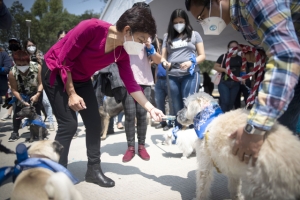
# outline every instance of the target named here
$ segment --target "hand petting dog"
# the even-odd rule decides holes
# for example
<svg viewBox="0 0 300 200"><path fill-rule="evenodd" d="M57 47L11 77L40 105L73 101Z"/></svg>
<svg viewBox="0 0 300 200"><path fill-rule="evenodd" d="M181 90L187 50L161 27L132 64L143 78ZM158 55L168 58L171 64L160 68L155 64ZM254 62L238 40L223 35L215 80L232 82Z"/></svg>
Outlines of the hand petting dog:
<svg viewBox="0 0 300 200"><path fill-rule="evenodd" d="M232 153L235 155L239 155L238 156L241 162L245 161L246 164L248 164L251 157L252 157L252 164L254 167L258 157L258 154L263 144L264 140L264 136L262 135L249 134L245 133L244 128L245 127L240 127L240 128L229 136L232 139L236 139L234 145L232 149Z"/></svg>

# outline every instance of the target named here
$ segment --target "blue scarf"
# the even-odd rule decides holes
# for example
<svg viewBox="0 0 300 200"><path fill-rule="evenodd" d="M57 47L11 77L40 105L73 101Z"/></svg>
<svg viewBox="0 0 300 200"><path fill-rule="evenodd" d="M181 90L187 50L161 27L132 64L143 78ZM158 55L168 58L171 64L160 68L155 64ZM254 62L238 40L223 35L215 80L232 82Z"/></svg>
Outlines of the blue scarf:
<svg viewBox="0 0 300 200"><path fill-rule="evenodd" d="M28 155L26 146L22 143L21 143L17 145L16 149L17 159L17 163L15 166L11 167L4 167L0 168L0 185L1 185L3 181L4 181L10 177L13 177L13 182L19 174L24 170L30 169L33 168L37 168L39 167L48 169L54 172L62 172L66 174L75 185L79 182L78 179L73 176L70 171L61 165L49 159L43 158L28 158Z"/></svg>
<svg viewBox="0 0 300 200"><path fill-rule="evenodd" d="M20 94L22 98L25 102L28 102L30 99L28 95ZM18 99L16 97L12 97L12 100L7 104L12 104L16 102Z"/></svg>
<svg viewBox="0 0 300 200"><path fill-rule="evenodd" d="M190 60L192 63L192 64L189 69L190 76L191 75L193 75L195 67L197 63L196 61L196 57L195 54L191 54Z"/></svg>
<svg viewBox="0 0 300 200"><path fill-rule="evenodd" d="M176 144L177 136L177 132L179 131L179 127L177 125L174 129L173 127L172 133L172 137L173 135L172 140L172 144Z"/></svg>
<svg viewBox="0 0 300 200"><path fill-rule="evenodd" d="M40 126L46 128L46 126L41 117L40 115L39 118L40 119L29 120L31 119L26 119L22 126L23 129L25 126L35 125Z"/></svg>
<svg viewBox="0 0 300 200"><path fill-rule="evenodd" d="M218 104L212 104L210 105L200 112L194 117L194 128L198 138L203 139L205 134L205 131L207 127L211 122L214 119L218 116L224 112L221 109Z"/></svg>

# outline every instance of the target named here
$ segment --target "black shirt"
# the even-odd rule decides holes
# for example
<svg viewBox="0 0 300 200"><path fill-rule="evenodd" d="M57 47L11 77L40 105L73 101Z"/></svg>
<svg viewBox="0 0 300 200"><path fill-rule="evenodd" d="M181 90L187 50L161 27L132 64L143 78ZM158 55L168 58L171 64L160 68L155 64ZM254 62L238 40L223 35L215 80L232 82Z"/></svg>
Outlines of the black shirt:
<svg viewBox="0 0 300 200"><path fill-rule="evenodd" d="M231 56L230 63L230 69L232 72L236 77L240 77L240 75L242 64L242 57L238 56L232 57ZM225 62L226 63L227 54L223 54L218 58L216 63L220 64L222 68L226 68ZM228 75L223 72L222 75L221 79L224 80L232 80L229 75ZM223 58L224 56L224 60Z"/></svg>

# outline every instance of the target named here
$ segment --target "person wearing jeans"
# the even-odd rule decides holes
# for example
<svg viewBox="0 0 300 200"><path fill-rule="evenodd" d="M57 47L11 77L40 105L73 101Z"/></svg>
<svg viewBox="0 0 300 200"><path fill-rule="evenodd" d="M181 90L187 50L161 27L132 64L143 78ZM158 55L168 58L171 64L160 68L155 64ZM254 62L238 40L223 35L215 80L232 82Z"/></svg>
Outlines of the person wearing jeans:
<svg viewBox="0 0 300 200"><path fill-rule="evenodd" d="M199 33L193 30L190 24L189 19L187 13L181 9L177 9L172 12L169 23L168 28L168 33L164 35L163 43L162 48L162 62L163 66L167 71L169 77L170 93L170 100L172 100L173 111L172 115L176 115L178 111L183 108L183 99L199 91L200 83L200 77L198 64L205 60L205 55L203 41ZM176 119L175 125L181 128Z"/></svg>
<svg viewBox="0 0 300 200"><path fill-rule="evenodd" d="M45 109L46 113L48 117L49 123L49 129L50 131L54 131L55 130L53 116L52 108L49 101L47 96L44 90L43 92L43 96L42 103Z"/></svg>
<svg viewBox="0 0 300 200"><path fill-rule="evenodd" d="M242 83L232 80L230 77L227 73L225 62L227 57L227 54L222 54L218 59L215 64L213 69L219 72L222 72L222 74L220 82L218 86L218 88L220 95L220 105L223 112L227 112L231 110L232 109L236 99L238 93L240 89L240 84ZM232 55L231 59L230 60L230 69L232 72L236 77L240 77L241 70L242 64L242 59L240 56L236 55ZM237 41L230 41L227 46L228 50L232 48L239 46Z"/></svg>

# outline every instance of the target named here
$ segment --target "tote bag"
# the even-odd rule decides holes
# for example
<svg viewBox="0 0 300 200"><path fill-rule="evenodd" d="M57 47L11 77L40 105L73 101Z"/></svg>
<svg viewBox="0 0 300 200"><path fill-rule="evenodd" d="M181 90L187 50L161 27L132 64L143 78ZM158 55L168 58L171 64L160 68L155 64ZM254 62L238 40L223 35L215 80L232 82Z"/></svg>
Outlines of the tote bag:
<svg viewBox="0 0 300 200"><path fill-rule="evenodd" d="M212 76L211 81L212 82L216 85L218 85L219 84L221 79L222 73L218 72L216 73ZM222 66L225 56L225 53L223 56L223 61L222 59L221 66Z"/></svg>

